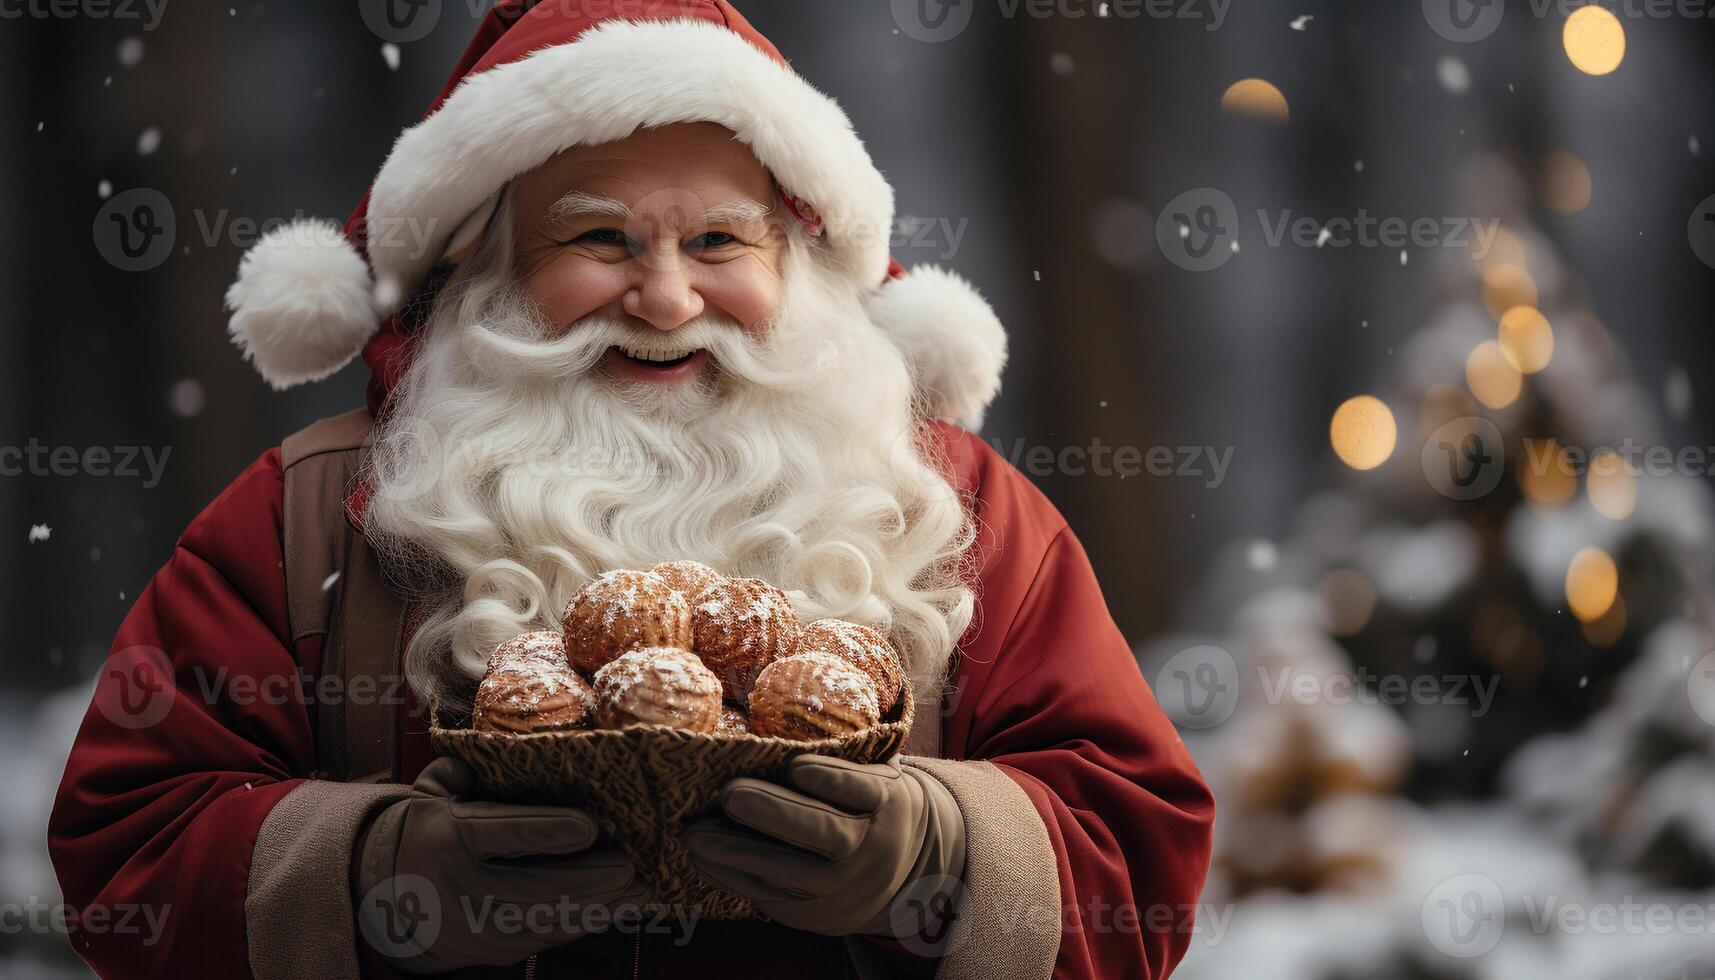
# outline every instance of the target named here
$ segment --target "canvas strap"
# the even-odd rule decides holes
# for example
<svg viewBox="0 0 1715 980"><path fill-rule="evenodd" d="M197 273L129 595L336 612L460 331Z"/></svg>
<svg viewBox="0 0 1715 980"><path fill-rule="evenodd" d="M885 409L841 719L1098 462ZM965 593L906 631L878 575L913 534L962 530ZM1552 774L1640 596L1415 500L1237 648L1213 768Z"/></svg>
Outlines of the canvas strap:
<svg viewBox="0 0 1715 980"><path fill-rule="evenodd" d="M317 696L312 699L318 766L332 780L347 782L393 782L398 769L397 706L400 643L405 611L404 603L387 588L376 555L346 518L345 499L369 441L372 419L365 408L320 421L288 437L282 445L283 495L283 549L288 602L288 622L295 645L320 635L322 644ZM329 678L339 678L338 687L326 686Z"/></svg>

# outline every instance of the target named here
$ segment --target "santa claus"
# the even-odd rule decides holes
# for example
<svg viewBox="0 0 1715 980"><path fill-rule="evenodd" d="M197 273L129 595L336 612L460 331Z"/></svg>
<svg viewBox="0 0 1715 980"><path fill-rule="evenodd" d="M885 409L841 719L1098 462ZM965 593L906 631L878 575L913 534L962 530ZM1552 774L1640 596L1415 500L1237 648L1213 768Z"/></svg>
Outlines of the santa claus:
<svg viewBox="0 0 1715 980"><path fill-rule="evenodd" d="M68 904L82 911L142 906L165 916L159 938L74 926L73 946L103 976L729 976L1164 977L1184 952L1208 856L1213 801L1140 676L1071 530L1030 484L971 435L998 387L1006 340L989 307L957 276L889 261L892 193L836 103L811 88L726 0L505 0L493 9L425 120L404 133L346 228L305 222L274 232L247 254L230 294L232 338L276 388L324 378L360 352L373 370L367 407L302 431L262 456L195 520L124 622L66 769L49 841ZM581 809L483 799L467 766L431 756L422 704L465 701L496 643L552 624L574 590L603 571L689 558L785 588L802 618L842 617L882 629L902 653L919 704L904 756L868 767L805 754L774 782L735 780L685 838L698 873L755 904L766 922L652 918L644 878Z"/></svg>

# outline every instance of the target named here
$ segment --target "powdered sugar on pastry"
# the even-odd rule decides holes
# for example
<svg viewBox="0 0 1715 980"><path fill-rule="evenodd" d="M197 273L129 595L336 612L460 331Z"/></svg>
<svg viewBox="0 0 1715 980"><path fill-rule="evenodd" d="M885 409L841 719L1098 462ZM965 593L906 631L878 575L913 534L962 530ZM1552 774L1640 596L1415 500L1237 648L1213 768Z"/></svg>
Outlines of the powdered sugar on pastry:
<svg viewBox="0 0 1715 980"><path fill-rule="evenodd" d="M603 727L617 728L632 724L661 724L696 731L714 731L722 705L720 681L696 656L684 650L669 648L643 648L622 654L596 672L594 680L597 722Z"/></svg>
<svg viewBox="0 0 1715 980"><path fill-rule="evenodd" d="M769 663L791 653L800 626L787 595L781 590L759 579L739 578L719 581L697 594L692 609L693 651L718 675L728 698L741 700L747 697L758 673Z"/></svg>
<svg viewBox="0 0 1715 980"><path fill-rule="evenodd" d="M838 657L865 673L874 685L882 714L892 711L901 693L903 669L897 652L881 633L869 627L840 619L822 619L803 627L798 638L794 653L823 653Z"/></svg>
<svg viewBox="0 0 1715 980"><path fill-rule="evenodd" d="M650 572L618 570L605 573L588 583L571 598L562 620L570 663L581 671L594 672L623 653L645 647L669 647L687 650L691 644L691 614L689 602L663 578Z"/></svg>

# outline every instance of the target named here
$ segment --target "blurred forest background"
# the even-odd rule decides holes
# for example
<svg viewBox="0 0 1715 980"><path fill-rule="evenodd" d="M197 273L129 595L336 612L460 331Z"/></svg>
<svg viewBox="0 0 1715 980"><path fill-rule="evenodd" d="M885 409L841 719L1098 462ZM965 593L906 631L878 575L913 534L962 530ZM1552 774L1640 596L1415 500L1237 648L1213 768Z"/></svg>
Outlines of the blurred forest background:
<svg viewBox="0 0 1715 980"><path fill-rule="evenodd" d="M1627 898L1715 910L1715 679L1711 666L1711 464L1652 472L1622 454L1564 478L1521 463L1630 444L1679 450L1715 446L1705 400L1715 364L1715 225L1703 220L1715 191L1715 23L1695 5L1622 5L1570 35L1571 6L1536 1L1176 0L1171 3L998 0L736 0L811 81L843 103L899 197L898 259L946 264L972 279L1008 323L1014 351L1004 393L983 432L1060 506L1090 552L1115 617L1221 796L1221 844L1187 977L1715 976L1715 932L1624 935L1532 928L1518 898L1547 892L1588 909ZM58 901L40 834L71 736L116 625L186 523L247 463L301 425L360 403L364 367L286 394L271 393L225 339L222 294L259 229L303 214L344 220L401 129L419 119L485 9L481 0L428 0L408 28L386 27L369 2L0 3L0 447L139 448L136 475L0 474L0 741L0 902ZM63 936L0 933L0 977L79 975ZM1436 241L1342 246L1337 218L1434 222ZM1334 703L1328 677L1438 681L1402 704ZM143 202L173 225L170 246L133 256L114 217ZM1256 681L1276 669L1321 680L1320 697L1295 699ZM1497 692L1481 709L1452 700L1449 678ZM1131 448L1154 465L1124 473L1098 447ZM1442 907L1471 914L1473 931L1435 919ZM1513 915L1493 943L1481 926L1502 909Z"/></svg>

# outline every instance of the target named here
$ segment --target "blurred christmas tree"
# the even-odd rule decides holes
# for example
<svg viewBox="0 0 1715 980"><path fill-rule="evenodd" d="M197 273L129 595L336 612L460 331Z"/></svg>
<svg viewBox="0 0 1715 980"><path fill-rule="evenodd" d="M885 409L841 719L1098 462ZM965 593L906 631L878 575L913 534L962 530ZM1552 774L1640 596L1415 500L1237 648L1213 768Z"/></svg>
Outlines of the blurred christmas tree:
<svg viewBox="0 0 1715 980"><path fill-rule="evenodd" d="M1214 910L1236 902L1220 936L1203 929L1183 975L1214 977L1479 977L1696 975L1715 966L1710 930L1621 928L1601 935L1552 909L1694 908L1715 916L1715 656L1710 493L1695 462L1668 450L1653 395L1642 386L1545 238L1531 228L1526 186L1513 163L1483 157L1466 177L1474 213L1504 216L1491 249L1442 261L1445 300L1399 352L1381 395L1353 397L1333 414L1329 441L1345 468L1336 488L1307 501L1284 540L1235 546L1200 599L1199 622L1224 624L1206 638L1170 637L1140 650L1140 661L1215 786L1219 803L1216 864L1204 899ZM1189 660L1232 691L1216 715L1191 696ZM1691 395L1683 375L1662 386L1667 412L1684 417ZM1331 931L1357 939L1336 952L1327 949Z"/></svg>

